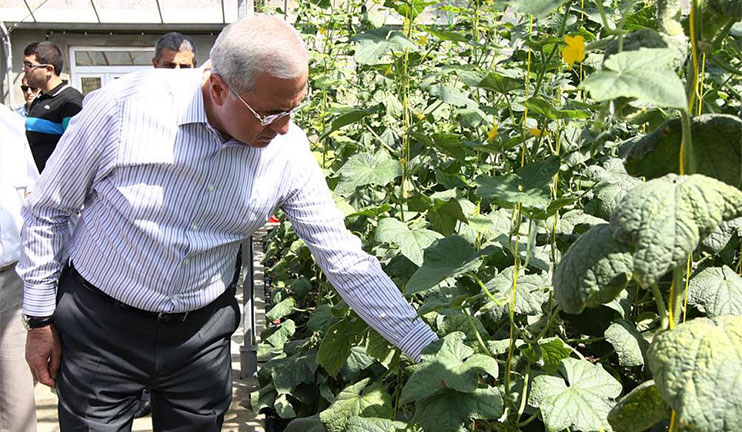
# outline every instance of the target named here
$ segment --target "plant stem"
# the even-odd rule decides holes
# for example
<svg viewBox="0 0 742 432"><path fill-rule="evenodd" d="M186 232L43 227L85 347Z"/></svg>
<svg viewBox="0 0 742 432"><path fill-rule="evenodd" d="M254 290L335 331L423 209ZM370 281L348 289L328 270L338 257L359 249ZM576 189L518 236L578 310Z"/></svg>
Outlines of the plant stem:
<svg viewBox="0 0 742 432"><path fill-rule="evenodd" d="M661 321L661 327L664 329L668 327L668 313L664 301L663 296L656 283L651 285L651 289L658 309L658 313L660 317Z"/></svg>
<svg viewBox="0 0 742 432"><path fill-rule="evenodd" d="M679 160L679 174L682 175L695 173L696 169L693 154L691 126L691 121L689 113L686 109L680 111L682 133L682 137Z"/></svg>
<svg viewBox="0 0 742 432"><path fill-rule="evenodd" d="M681 317L683 289L683 281L685 269L682 265L673 269L673 279L670 291L669 303L668 307L669 313L669 328L672 329L679 323Z"/></svg>

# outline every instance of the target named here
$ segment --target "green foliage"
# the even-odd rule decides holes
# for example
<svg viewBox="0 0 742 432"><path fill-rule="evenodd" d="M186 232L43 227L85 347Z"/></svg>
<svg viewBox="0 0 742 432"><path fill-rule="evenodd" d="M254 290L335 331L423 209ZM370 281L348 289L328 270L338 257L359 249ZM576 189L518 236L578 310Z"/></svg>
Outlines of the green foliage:
<svg viewBox="0 0 742 432"><path fill-rule="evenodd" d="M327 432L346 432L349 419L356 416L389 418L392 414L391 397L380 383L369 384L371 378L367 378L349 386L339 393L331 406L326 410L320 413L319 417Z"/></svg>
<svg viewBox="0 0 742 432"><path fill-rule="evenodd" d="M621 384L599 365L594 365L586 361L567 358L562 361L558 375L540 375L534 378L532 390L529 397L529 403L541 409L547 429L551 431L558 431L568 428L581 431L593 431L601 428L610 430L607 415L621 391Z"/></svg>
<svg viewBox="0 0 742 432"><path fill-rule="evenodd" d="M725 315L733 315L742 316L742 278L728 266L706 268L690 280L688 296L688 304L694 306L711 318L719 317Z"/></svg>
<svg viewBox="0 0 742 432"><path fill-rule="evenodd" d="M676 411L680 422L690 429L703 432L730 432L742 429L742 393L738 388L742 375L742 317L725 316L713 319L699 318L677 326L674 330L667 331L654 338L648 353L649 365L662 398Z"/></svg>
<svg viewBox="0 0 742 432"><path fill-rule="evenodd" d="M639 385L630 392L622 397L611 410L608 415L608 420L614 430L624 432L642 432L650 428L660 421L670 416L670 408L663 400L653 380L649 380Z"/></svg>

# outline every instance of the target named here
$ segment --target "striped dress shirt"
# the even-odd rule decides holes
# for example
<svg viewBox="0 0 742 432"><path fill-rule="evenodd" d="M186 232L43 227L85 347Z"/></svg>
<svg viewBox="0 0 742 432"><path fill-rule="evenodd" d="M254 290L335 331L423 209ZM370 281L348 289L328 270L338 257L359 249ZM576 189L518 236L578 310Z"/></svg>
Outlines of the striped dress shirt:
<svg viewBox="0 0 742 432"><path fill-rule="evenodd" d="M415 312L381 268L377 260L362 250L360 240L348 231L302 130L292 123L287 134L277 136L266 148L253 148L231 139L226 141L207 121L201 87L203 70L181 71L155 69L129 74L87 96L82 113L73 118L24 208L23 251L18 270L25 282L24 313L33 316L47 316L54 312L56 281L61 271L64 248L68 249L76 268L86 279L112 297L131 306L149 311L180 312L202 308L224 292L232 277L235 256L241 240L258 230L278 206L285 212L299 236L304 240L327 277L347 302L370 326L415 359L422 349L437 337ZM81 216L72 233L69 221L79 210Z"/></svg>

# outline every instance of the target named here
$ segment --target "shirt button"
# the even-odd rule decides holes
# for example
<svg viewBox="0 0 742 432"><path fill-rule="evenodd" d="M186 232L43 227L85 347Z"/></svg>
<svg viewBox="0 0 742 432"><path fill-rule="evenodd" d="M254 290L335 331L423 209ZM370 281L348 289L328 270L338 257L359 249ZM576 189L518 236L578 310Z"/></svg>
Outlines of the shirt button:
<svg viewBox="0 0 742 432"><path fill-rule="evenodd" d="M210 185L207 187L208 191L214 191L215 187L212 185Z"/></svg>
<svg viewBox="0 0 742 432"><path fill-rule="evenodd" d="M192 230L194 231L198 231L199 229L199 225L195 224L192 225Z"/></svg>
<svg viewBox="0 0 742 432"><path fill-rule="evenodd" d="M174 300L178 300L181 296L180 294L175 294L170 297Z"/></svg>
<svg viewBox="0 0 742 432"><path fill-rule="evenodd" d="M183 264L188 265L190 263L190 259L187 258L183 260Z"/></svg>

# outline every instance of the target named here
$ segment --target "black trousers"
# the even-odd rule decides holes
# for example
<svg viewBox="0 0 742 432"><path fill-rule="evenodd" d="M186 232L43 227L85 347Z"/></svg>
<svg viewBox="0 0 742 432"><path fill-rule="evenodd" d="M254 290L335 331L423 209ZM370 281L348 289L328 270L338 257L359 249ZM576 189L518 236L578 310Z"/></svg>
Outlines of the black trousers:
<svg viewBox="0 0 742 432"><path fill-rule="evenodd" d="M206 307L190 313L183 322L163 322L156 317L123 307L84 286L73 270L65 269L59 282L55 323L62 342L62 358L60 370L57 376L58 410L61 432L82 431L111 432L130 431L139 396L145 387L151 390L153 427L155 431L220 431L232 397L232 379L230 339L239 324L240 314L233 287Z"/></svg>

